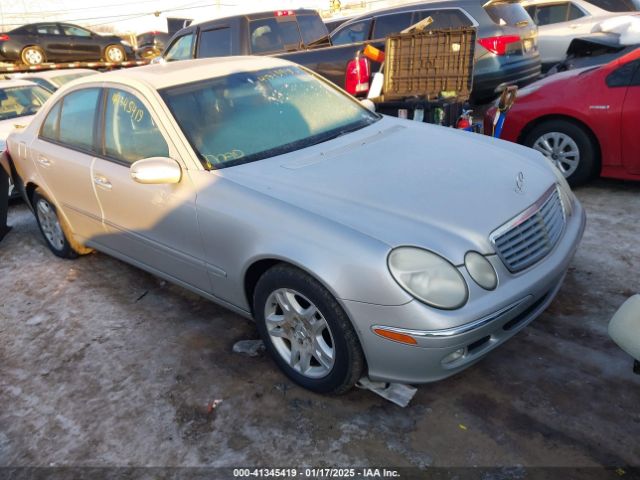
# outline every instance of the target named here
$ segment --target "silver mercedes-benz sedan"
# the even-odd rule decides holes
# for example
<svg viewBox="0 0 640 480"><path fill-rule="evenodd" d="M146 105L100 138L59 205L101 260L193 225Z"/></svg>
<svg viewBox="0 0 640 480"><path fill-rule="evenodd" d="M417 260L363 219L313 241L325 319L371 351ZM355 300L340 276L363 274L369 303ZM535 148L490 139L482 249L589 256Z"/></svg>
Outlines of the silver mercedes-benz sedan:
<svg viewBox="0 0 640 480"><path fill-rule="evenodd" d="M95 248L176 283L255 320L266 347L282 370L297 383L316 392L345 392L364 374L374 380L414 383L443 379L471 365L537 317L555 297L585 227L585 214L560 173L537 151L483 136L377 115L335 86L294 64L274 58L230 57L179 62L119 71L73 81L55 93L25 130L11 134L5 163L15 164L16 183L32 208L49 248L59 257L74 258Z"/></svg>

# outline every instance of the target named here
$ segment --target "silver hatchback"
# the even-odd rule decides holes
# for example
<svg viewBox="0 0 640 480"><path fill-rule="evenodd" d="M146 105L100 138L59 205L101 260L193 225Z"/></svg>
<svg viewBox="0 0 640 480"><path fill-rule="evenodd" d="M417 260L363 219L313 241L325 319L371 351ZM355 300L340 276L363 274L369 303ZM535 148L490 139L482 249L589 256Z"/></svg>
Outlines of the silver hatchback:
<svg viewBox="0 0 640 480"><path fill-rule="evenodd" d="M320 392L345 392L364 374L375 380L421 383L445 378L471 365L537 317L554 298L586 225L584 212L560 173L538 152L510 143L455 130L377 115L331 84L295 64L274 58L230 57L156 65L80 79L58 90L26 129L9 136L11 159L19 176L15 180L33 210L48 245L57 256L74 258L95 248L183 286L254 320L268 349L283 371L302 386Z"/></svg>

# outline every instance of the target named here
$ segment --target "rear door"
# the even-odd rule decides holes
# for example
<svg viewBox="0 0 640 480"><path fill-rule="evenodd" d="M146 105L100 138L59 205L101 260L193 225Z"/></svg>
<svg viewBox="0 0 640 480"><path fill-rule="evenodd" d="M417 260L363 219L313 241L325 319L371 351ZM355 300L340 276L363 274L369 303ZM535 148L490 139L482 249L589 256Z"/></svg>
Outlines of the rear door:
<svg viewBox="0 0 640 480"><path fill-rule="evenodd" d="M71 59L72 54L72 49L70 39L64 35L57 23L43 23L35 25L35 33L37 42L44 50L48 61L59 61Z"/></svg>
<svg viewBox="0 0 640 480"><path fill-rule="evenodd" d="M621 122L622 147L623 163L628 171L633 174L640 175L640 136L638 133L638 124L640 120L640 60L636 60L632 62L635 66L635 72L626 94L623 107Z"/></svg>
<svg viewBox="0 0 640 480"><path fill-rule="evenodd" d="M64 34L69 40L70 46L74 60L97 60L101 58L101 47L99 41L89 30L73 25L61 24L60 27Z"/></svg>
<svg viewBox="0 0 640 480"><path fill-rule="evenodd" d="M92 87L72 91L59 100L48 112L39 134L29 147L30 155L36 166L40 177L45 181L43 186L54 202L62 211L68 220L72 230L84 243L103 234L100 208L95 195L90 172L95 156L95 135L96 115L100 92L100 88Z"/></svg>

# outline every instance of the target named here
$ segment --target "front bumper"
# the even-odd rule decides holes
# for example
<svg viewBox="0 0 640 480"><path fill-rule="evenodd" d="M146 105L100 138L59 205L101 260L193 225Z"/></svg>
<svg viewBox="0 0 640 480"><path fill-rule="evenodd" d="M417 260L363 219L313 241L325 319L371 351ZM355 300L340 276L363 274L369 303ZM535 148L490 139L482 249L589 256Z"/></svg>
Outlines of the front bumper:
<svg viewBox="0 0 640 480"><path fill-rule="evenodd" d="M383 306L351 301L343 302L357 329L368 365L371 380L408 383L426 383L443 379L467 368L527 325L542 313L552 301L560 288L567 269L582 237L586 222L585 212L576 200L573 214L567 221L563 235L553 251L537 264L518 274L511 274L495 255L490 258L501 282L494 292L481 292L479 287L464 273L470 289L470 302L457 311L442 311L427 306L415 300L400 306ZM380 337L372 331L375 326L391 327L402 333L409 333L419 342L415 347ZM465 351L463 356L449 363L443 363L444 358L461 349Z"/></svg>

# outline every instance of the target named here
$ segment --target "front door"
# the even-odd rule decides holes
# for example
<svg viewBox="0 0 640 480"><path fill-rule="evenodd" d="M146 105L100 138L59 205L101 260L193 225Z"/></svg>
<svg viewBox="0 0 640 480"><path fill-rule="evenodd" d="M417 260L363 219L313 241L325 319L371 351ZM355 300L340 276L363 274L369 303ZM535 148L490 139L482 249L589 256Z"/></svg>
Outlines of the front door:
<svg viewBox="0 0 640 480"><path fill-rule="evenodd" d="M143 268L169 276L172 280L185 283L202 291L209 292L211 288L203 259L203 252L195 208L196 193L184 165L182 180L176 184L147 185L135 182L130 176L130 165L137 160L153 157L170 157L179 161L178 155L169 138L152 114L153 110L135 90L110 89L105 90L104 123L100 129L104 135L102 155L96 161L92 170L92 176L108 234L98 239L98 243L105 249Z"/></svg>

